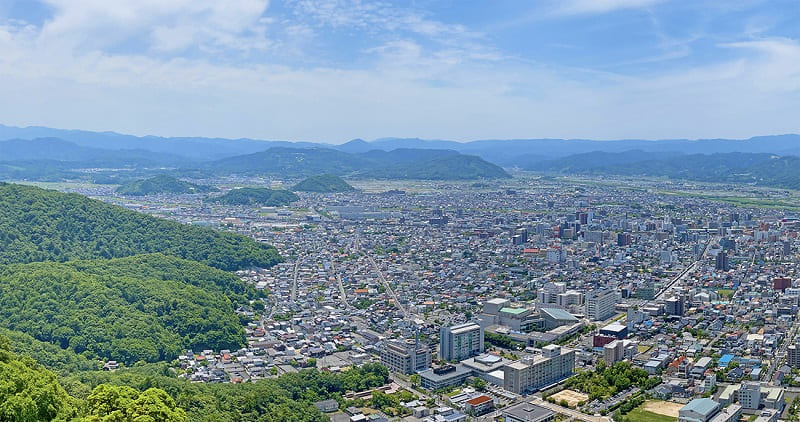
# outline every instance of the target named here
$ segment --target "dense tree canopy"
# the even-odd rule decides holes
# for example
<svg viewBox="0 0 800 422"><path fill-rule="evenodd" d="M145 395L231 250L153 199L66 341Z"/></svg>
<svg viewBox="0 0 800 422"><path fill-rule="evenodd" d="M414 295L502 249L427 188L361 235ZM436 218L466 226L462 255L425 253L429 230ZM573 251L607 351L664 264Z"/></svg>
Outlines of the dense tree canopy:
<svg viewBox="0 0 800 422"><path fill-rule="evenodd" d="M275 249L240 235L164 220L74 194L66 194L28 186L0 183L0 264L46 261L64 261L78 259L111 258L158 252L200 262L226 271L252 267L270 267L281 260Z"/></svg>
<svg viewBox="0 0 800 422"><path fill-rule="evenodd" d="M234 189L216 199L221 203L231 205L249 205L272 206L283 206L299 199L295 193L285 190L277 190L265 188L241 188Z"/></svg>
<svg viewBox="0 0 800 422"><path fill-rule="evenodd" d="M59 383L55 375L42 367L31 358L19 356L12 352L8 339L0 336L0 421L28 422L47 421L57 419L65 420L75 416L78 410L77 401L68 395Z"/></svg>
<svg viewBox="0 0 800 422"><path fill-rule="evenodd" d="M292 189L293 191L325 193L344 192L356 190L341 178L335 175L326 174L324 175L318 175L307 178L295 185Z"/></svg>
<svg viewBox="0 0 800 422"><path fill-rule="evenodd" d="M116 191L118 194L137 196L161 194L188 194L208 192L216 190L215 188L208 186L196 184L180 180L172 176L166 175L157 175L150 178L137 180L128 182L120 186Z"/></svg>
<svg viewBox="0 0 800 422"><path fill-rule="evenodd" d="M24 332L41 341L48 342L90 357L110 359L131 363L141 360L152 362L176 357L185 348L210 349L239 348L244 342L244 331L234 312L232 303L223 293L226 289L241 290L227 275L203 265L161 255L151 255L144 257L59 263L50 262L12 265L0 268L0 323L10 329ZM184 277L192 277L188 283Z"/></svg>
<svg viewBox="0 0 800 422"><path fill-rule="evenodd" d="M645 390L651 389L660 383L660 377L650 377L648 373L643 369L632 366L629 362L618 362L612 367L607 367L603 362L599 362L595 371L582 370L572 377L567 380L566 384L567 388L571 388L588 394L590 400L605 398L609 397L632 386L636 386Z"/></svg>

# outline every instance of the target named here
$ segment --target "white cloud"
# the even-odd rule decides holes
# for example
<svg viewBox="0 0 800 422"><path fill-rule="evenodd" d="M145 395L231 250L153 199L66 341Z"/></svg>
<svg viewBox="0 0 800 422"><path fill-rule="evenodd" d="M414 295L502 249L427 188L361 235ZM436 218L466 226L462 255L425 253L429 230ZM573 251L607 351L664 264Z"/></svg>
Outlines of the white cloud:
<svg viewBox="0 0 800 422"><path fill-rule="evenodd" d="M623 9L635 9L648 7L659 3L664 0L559 0L553 10L553 14L562 15L593 14L610 12Z"/></svg>
<svg viewBox="0 0 800 422"><path fill-rule="evenodd" d="M89 50L113 50L123 43L127 49L133 44L147 40L150 44L143 47L159 51L169 51L182 50L193 45L223 46L230 48L263 47L262 39L264 21L260 19L268 4L268 0L119 0L115 1L97 0L45 0L53 8L53 18L43 24L40 42L45 45L58 45L62 47Z"/></svg>

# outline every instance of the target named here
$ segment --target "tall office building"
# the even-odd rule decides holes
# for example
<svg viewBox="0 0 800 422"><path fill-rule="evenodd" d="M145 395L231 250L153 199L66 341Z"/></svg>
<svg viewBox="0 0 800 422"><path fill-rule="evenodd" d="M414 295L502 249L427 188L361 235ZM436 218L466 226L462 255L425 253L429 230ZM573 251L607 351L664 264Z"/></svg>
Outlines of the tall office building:
<svg viewBox="0 0 800 422"><path fill-rule="evenodd" d="M440 358L449 361L453 360L460 361L481 354L484 350L484 331L481 326L473 322L448 327L443 325L440 330Z"/></svg>
<svg viewBox="0 0 800 422"><path fill-rule="evenodd" d="M387 340L383 345L380 355L381 363L387 367L390 371L406 374L412 374L423 371L430 368L432 359L430 350L427 346L413 339L409 339L404 341L392 340Z"/></svg>
<svg viewBox="0 0 800 422"><path fill-rule="evenodd" d="M787 349L787 353L786 364L792 368L800 368L800 338L796 338L793 343L789 345Z"/></svg>
<svg viewBox="0 0 800 422"><path fill-rule="evenodd" d="M727 254L724 252L719 252L717 255L715 269L719 271L727 271L729 270L729 266Z"/></svg>
<svg viewBox="0 0 800 422"><path fill-rule="evenodd" d="M615 306L618 300L618 296L616 291L608 289L602 289L598 290L593 290L587 293L585 299L586 317L592 320L603 320L612 316L615 311Z"/></svg>
<svg viewBox="0 0 800 422"><path fill-rule="evenodd" d="M684 298L679 296L677 297L674 296L666 300L665 304L666 312L669 315L681 316L684 314L685 310L684 302Z"/></svg>

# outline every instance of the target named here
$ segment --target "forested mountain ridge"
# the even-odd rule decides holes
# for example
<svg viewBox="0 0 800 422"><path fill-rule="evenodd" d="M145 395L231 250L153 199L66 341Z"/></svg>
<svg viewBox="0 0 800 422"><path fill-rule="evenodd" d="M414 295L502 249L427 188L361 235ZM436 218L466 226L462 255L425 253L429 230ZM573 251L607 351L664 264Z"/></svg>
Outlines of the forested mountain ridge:
<svg viewBox="0 0 800 422"><path fill-rule="evenodd" d="M262 152L228 158L208 163L201 167L200 171L209 174L225 174L276 175L300 177L317 175L321 173L362 178L444 180L467 180L485 178L506 178L510 177L503 169L478 157L465 155L450 150L418 149L402 148L390 151L377 150L361 153L349 153L330 148L297 148L275 147Z"/></svg>
<svg viewBox="0 0 800 422"><path fill-rule="evenodd" d="M356 190L353 187L338 176L326 174L309 177L296 184L292 189L294 191L306 192L327 193L346 192Z"/></svg>
<svg viewBox="0 0 800 422"><path fill-rule="evenodd" d="M156 252L196 261L225 270L234 270L252 267L268 267L280 261L280 257L274 248L240 235L160 219L74 194L68 194L22 185L0 183L0 264L102 258L113 258Z"/></svg>
<svg viewBox="0 0 800 422"><path fill-rule="evenodd" d="M141 196L159 194L184 194L203 193L217 190L210 186L200 185L180 180L168 175L162 174L145 179L140 179L128 182L116 189L117 193L124 195Z"/></svg>
<svg viewBox="0 0 800 422"><path fill-rule="evenodd" d="M232 189L225 194L216 198L215 201L228 205L246 205L275 206L283 206L299 199L299 197L291 191L265 188L257 188L243 187L245 188Z"/></svg>

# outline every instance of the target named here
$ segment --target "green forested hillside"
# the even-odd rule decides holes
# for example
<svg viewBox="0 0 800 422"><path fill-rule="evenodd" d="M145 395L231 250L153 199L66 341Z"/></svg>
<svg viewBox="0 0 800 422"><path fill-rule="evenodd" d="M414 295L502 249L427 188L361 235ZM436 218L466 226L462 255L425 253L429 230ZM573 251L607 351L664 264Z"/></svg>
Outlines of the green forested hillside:
<svg viewBox="0 0 800 422"><path fill-rule="evenodd" d="M384 385L389 379L389 372L383 365L367 364L337 373L321 372L315 369L304 369L297 373L289 373L276 378L241 384L221 384L193 383L174 377L163 363L130 368L112 373L100 371L83 373L67 379L66 385L77 385L86 390L105 384L128 386L141 390L154 387L167 392L174 399L177 406L186 410L190 420L197 421L321 422L330 420L312 404L317 401L331 398L343 405L349 404L343 397L347 391L362 391Z"/></svg>
<svg viewBox="0 0 800 422"><path fill-rule="evenodd" d="M293 191L308 192L325 193L346 192L356 190L341 178L334 175L327 174L323 175L313 176L305 179L297 184L292 189Z"/></svg>
<svg viewBox="0 0 800 422"><path fill-rule="evenodd" d="M244 345L244 331L230 301L223 293L224 286L232 284L225 275L203 265L165 256L150 256L145 259L139 257L62 263L49 262L11 265L0 268L0 324L9 329L23 332L41 341L51 343L93 359L112 359L130 364L141 360L151 362L173 359L185 349L234 349ZM180 267L188 269L187 276L201 277L188 283L172 270Z"/></svg>
<svg viewBox="0 0 800 422"><path fill-rule="evenodd" d="M299 199L295 193L284 190L277 190L265 188L241 188L234 189L217 198L218 202L229 205L250 205L273 206L283 206Z"/></svg>
<svg viewBox="0 0 800 422"><path fill-rule="evenodd" d="M77 415L79 402L68 395L64 388L60 385L56 376L42 367L31 358L19 356L11 351L11 346L8 339L0 337L0 421L48 421L56 419L67 420Z"/></svg>
<svg viewBox="0 0 800 422"><path fill-rule="evenodd" d="M262 152L228 158L205 164L202 170L208 174L221 175L225 174L280 175L284 177L304 177L322 173L343 176L366 178L398 179L457 180L465 180L485 178L506 178L510 177L503 169L477 156L465 155L449 150L413 149L401 148L390 151L375 150L364 153L349 153L326 148L292 148L276 147Z"/></svg>
<svg viewBox="0 0 800 422"><path fill-rule="evenodd" d="M379 364L367 364L338 373L319 372L315 369L308 369L276 378L238 385L232 384L197 384L176 377L164 363L139 365L113 372L99 371L83 371L60 377L43 367L32 358L12 352L8 339L0 335L0 422L33 422L59 420L71 420L79 422L118 421L168 421L173 422L200 421L321 422L330 420L313 406L313 402L325 399L334 399L343 407L352 403L342 398L347 391L362 391L384 385L389 379L388 370Z"/></svg>
<svg viewBox="0 0 800 422"><path fill-rule="evenodd" d="M43 367L31 358L13 353L8 338L0 337L0 422L37 422L57 420L62 421L90 422L111 421L163 421L188 422L188 418L184 410L176 406L175 400L161 389L148 387L143 392L129 387L104 384L97 385L85 399L70 396L56 375Z"/></svg>
<svg viewBox="0 0 800 422"><path fill-rule="evenodd" d="M200 185L180 180L174 177L167 175L158 175L147 179L137 180L126 183L117 188L116 192L123 195L129 195L138 196L160 194L187 194L207 192L217 190L210 186Z"/></svg>
<svg viewBox="0 0 800 422"><path fill-rule="evenodd" d="M200 262L225 270L233 270L255 266L268 267L281 260L275 249L239 235L196 226L190 226L149 216L74 194L68 194L21 185L0 183L0 264L83 259L123 257L137 254L158 252Z"/></svg>

